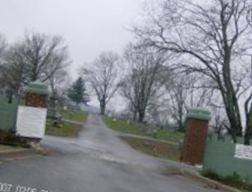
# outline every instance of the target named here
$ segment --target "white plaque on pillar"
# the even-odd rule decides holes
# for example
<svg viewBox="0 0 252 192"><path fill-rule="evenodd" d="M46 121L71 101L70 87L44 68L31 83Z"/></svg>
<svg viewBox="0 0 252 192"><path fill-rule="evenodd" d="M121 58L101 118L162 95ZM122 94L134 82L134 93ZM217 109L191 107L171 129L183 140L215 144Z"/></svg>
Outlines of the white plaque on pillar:
<svg viewBox="0 0 252 192"><path fill-rule="evenodd" d="M17 121L16 126L17 130L16 131L16 135L19 136L33 138L43 138L45 133L46 120L47 110L46 108L39 108L23 106L19 106L18 109Z"/></svg>
<svg viewBox="0 0 252 192"><path fill-rule="evenodd" d="M236 144L235 149L235 153L234 157L236 158L243 159L252 160L252 146L248 146L240 144Z"/></svg>

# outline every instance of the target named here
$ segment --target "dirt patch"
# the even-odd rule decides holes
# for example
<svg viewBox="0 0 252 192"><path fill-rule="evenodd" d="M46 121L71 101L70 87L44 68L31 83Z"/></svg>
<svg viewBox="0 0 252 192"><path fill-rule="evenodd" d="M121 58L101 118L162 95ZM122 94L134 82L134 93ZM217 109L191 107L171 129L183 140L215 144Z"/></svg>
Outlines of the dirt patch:
<svg viewBox="0 0 252 192"><path fill-rule="evenodd" d="M132 137L126 136L121 136L122 139L126 141L129 145L131 145L134 149L139 150L150 155L166 159L177 161L179 161L180 157L180 154L179 145L177 145L169 143L161 142L145 139Z"/></svg>

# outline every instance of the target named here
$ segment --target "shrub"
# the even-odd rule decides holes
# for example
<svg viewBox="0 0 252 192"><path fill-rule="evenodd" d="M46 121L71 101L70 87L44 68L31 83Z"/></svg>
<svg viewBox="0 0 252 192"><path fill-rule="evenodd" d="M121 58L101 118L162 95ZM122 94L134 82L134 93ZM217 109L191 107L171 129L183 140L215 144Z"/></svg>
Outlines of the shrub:
<svg viewBox="0 0 252 192"><path fill-rule="evenodd" d="M243 183L240 175L235 172L232 173L234 174L226 176L222 179L228 183L234 184L238 184Z"/></svg>
<svg viewBox="0 0 252 192"><path fill-rule="evenodd" d="M252 191L252 185L247 183L245 183L243 182L241 177L238 173L234 172L233 173L232 175L222 176L221 176L212 170L209 170L202 172L202 175L209 178L214 180L219 181L222 183L235 187L239 189L243 189L245 190Z"/></svg>

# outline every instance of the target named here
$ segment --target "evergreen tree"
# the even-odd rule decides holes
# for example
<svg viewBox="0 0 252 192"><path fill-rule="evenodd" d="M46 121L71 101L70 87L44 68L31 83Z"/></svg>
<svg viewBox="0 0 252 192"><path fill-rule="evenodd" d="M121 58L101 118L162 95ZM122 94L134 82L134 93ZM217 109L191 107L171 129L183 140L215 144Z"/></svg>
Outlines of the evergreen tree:
<svg viewBox="0 0 252 192"><path fill-rule="evenodd" d="M84 81L80 76L72 85L70 89L69 87L68 94L68 98L72 101L78 105L82 103L85 103L85 105L88 101L88 95L87 95Z"/></svg>

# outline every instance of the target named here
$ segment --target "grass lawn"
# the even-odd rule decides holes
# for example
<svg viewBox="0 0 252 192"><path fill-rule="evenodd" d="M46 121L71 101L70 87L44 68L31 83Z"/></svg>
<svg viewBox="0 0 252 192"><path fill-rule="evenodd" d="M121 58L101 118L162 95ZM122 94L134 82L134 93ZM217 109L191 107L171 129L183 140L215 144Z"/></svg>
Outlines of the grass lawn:
<svg viewBox="0 0 252 192"><path fill-rule="evenodd" d="M0 144L0 153L3 153L13 151L17 151L21 149L24 149L18 146L5 145L1 144Z"/></svg>
<svg viewBox="0 0 252 192"><path fill-rule="evenodd" d="M126 141L129 145L133 147L134 149L139 150L147 154L161 158L167 159L175 161L179 161L180 155L179 147L178 145L162 142L151 140L139 138L129 137L126 136L125 138L123 135L122 139Z"/></svg>
<svg viewBox="0 0 252 192"><path fill-rule="evenodd" d="M102 118L107 126L108 127L116 131L124 133L138 135L150 137L161 140L163 140L175 142L179 142L179 141L184 139L184 133L178 132L177 131L165 130L149 128L147 126L138 124L139 123L132 122L128 122L125 120L112 120L114 119L107 117Z"/></svg>
<svg viewBox="0 0 252 192"><path fill-rule="evenodd" d="M87 113L81 111L77 111L65 110L67 111L62 111L63 119L71 120L75 121L84 122L87 118Z"/></svg>
<svg viewBox="0 0 252 192"><path fill-rule="evenodd" d="M77 137L80 130L81 130L82 126L81 124L77 124L65 122L63 123L63 127L55 127L53 121L54 120L47 120L46 129L46 135L58 136L65 137Z"/></svg>

